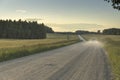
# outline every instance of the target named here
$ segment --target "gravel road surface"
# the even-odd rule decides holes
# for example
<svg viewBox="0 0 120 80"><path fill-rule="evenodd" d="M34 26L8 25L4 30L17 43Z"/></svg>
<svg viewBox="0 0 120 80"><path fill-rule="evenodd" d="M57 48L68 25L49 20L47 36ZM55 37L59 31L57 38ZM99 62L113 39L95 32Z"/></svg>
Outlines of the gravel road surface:
<svg viewBox="0 0 120 80"><path fill-rule="evenodd" d="M100 43L96 41L90 41L86 42L83 42L75 44L61 48L45 52L38 54L33 55L17 59L0 63L0 80L111 80L110 77L110 73L106 55L105 54L104 50L102 47L101 43Z"/></svg>

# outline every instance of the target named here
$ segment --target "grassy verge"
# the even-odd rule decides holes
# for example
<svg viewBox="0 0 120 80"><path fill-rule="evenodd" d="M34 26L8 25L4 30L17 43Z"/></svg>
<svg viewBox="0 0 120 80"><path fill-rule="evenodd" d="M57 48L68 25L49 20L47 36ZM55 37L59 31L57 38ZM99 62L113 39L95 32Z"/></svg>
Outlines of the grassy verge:
<svg viewBox="0 0 120 80"><path fill-rule="evenodd" d="M78 42L79 40L75 34L73 39L72 37L70 40L68 40L65 38L61 36L61 38L57 38L55 37L59 35L55 34L48 34L48 39L44 39L40 40L41 39L35 40L8 40L4 39L0 40L0 45L1 43L0 48L0 61L3 61L17 58L30 55L35 54L40 52L49 50L57 48L68 45ZM49 37L53 36L52 37L52 38Z"/></svg>
<svg viewBox="0 0 120 80"><path fill-rule="evenodd" d="M114 80L120 80L120 36L110 35L82 35L87 39L96 39L104 44L104 46L108 54L111 65L112 71L114 78Z"/></svg>

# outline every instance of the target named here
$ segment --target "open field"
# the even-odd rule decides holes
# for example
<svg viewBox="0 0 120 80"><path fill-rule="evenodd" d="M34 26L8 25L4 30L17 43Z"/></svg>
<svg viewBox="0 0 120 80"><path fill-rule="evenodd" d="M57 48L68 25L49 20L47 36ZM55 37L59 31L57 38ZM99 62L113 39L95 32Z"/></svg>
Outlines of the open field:
<svg viewBox="0 0 120 80"><path fill-rule="evenodd" d="M8 60L11 59L19 57L25 56L36 53L43 51L44 51L56 48L70 44L74 43L79 41L78 37L75 35L70 35L70 39L68 41L66 35L56 34L47 34L47 39L33 39L29 40L29 39L24 40L8 39L1 39L0 42L0 61Z"/></svg>
<svg viewBox="0 0 120 80"><path fill-rule="evenodd" d="M119 36L113 35L84 35L82 36L88 40L91 40L89 39L93 40L97 40L101 42L101 43L105 48L108 54L111 65L112 70L113 74L114 78L113 76L114 80L120 80L120 36L118 35Z"/></svg>

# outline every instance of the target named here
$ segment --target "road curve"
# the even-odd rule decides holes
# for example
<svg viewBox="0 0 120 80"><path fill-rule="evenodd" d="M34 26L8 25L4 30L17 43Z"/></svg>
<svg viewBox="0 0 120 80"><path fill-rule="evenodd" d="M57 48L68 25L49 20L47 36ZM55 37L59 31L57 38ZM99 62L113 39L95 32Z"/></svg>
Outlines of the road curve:
<svg viewBox="0 0 120 80"><path fill-rule="evenodd" d="M0 80L111 80L110 77L110 72L108 66L107 59L104 51L99 42L95 41L89 41L87 42L83 42L75 44L65 47L49 51L38 54L17 59L0 63Z"/></svg>

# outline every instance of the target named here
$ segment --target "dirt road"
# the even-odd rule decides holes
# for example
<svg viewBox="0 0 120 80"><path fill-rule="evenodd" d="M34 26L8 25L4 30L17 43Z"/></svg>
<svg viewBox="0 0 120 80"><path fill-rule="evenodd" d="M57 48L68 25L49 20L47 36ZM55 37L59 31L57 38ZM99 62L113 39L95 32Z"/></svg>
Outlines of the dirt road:
<svg viewBox="0 0 120 80"><path fill-rule="evenodd" d="M104 51L101 46L101 43L100 43L96 41L90 41L86 42L83 42L79 43L69 46L53 50L30 56L9 61L0 63L0 80L111 80L110 77L110 72L108 68L108 65L106 56Z"/></svg>

